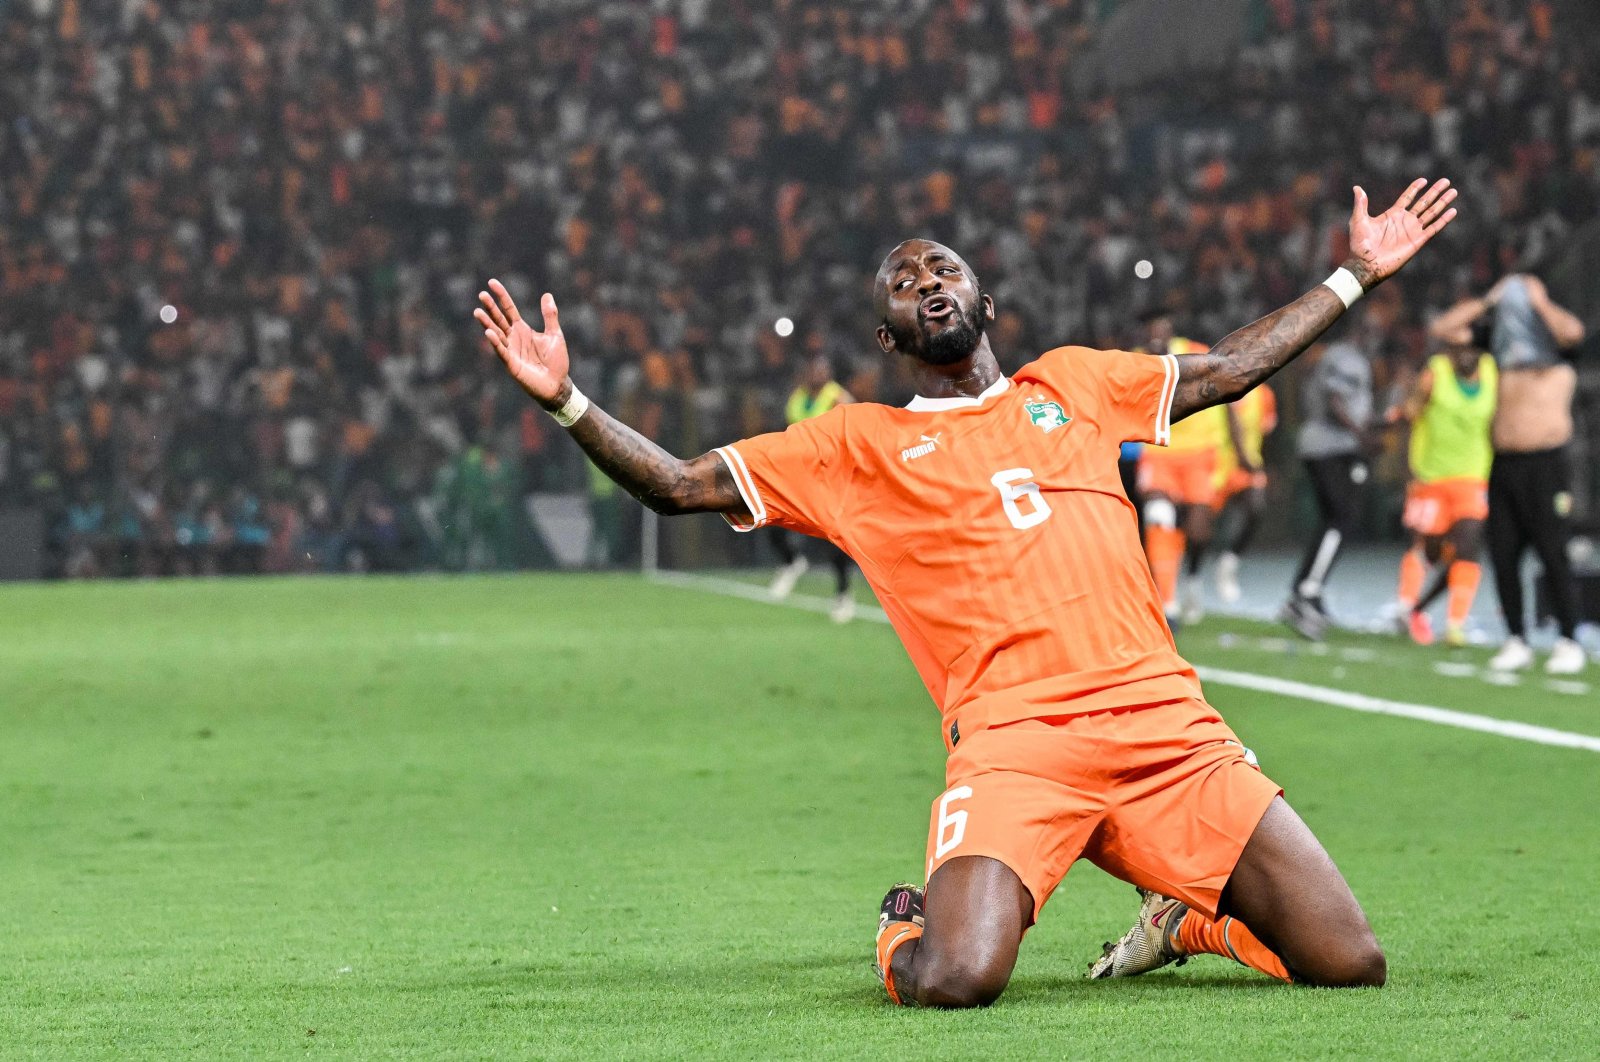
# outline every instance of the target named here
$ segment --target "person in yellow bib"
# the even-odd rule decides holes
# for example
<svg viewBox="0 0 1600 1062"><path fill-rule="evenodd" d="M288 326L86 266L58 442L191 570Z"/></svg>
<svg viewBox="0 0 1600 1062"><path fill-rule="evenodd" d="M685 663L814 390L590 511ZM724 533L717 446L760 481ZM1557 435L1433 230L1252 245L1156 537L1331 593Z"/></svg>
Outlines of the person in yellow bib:
<svg viewBox="0 0 1600 1062"><path fill-rule="evenodd" d="M1215 538L1218 548L1215 572L1218 597L1226 604L1236 603L1242 595L1239 579L1241 557L1251 542L1266 506L1267 475L1263 457L1264 438L1277 427L1277 407L1275 393L1266 385L1262 385L1226 407L1229 433L1227 444L1218 448L1215 507L1217 513Z"/></svg>
<svg viewBox="0 0 1600 1062"><path fill-rule="evenodd" d="M1488 479L1494 456L1490 433L1498 396L1498 371L1493 357L1473 342L1469 329L1451 335L1443 351L1430 357L1405 402L1389 412L1391 422L1410 421L1412 428L1409 450L1410 473L1403 522L1416 537L1401 562L1399 581L1400 622L1417 644L1431 644L1435 638L1427 606L1448 587L1446 642L1453 645L1465 644L1464 626L1482 575L1479 562L1488 510ZM1429 564L1440 568L1428 593L1422 593Z"/></svg>
<svg viewBox="0 0 1600 1062"><path fill-rule="evenodd" d="M792 425L821 416L837 406L855 402L854 398L833 377L831 365L826 357L819 354L809 359L800 381L788 397L785 407L786 424ZM810 561L804 553L802 536L773 527L771 534L774 547L782 562L769 587L770 594L776 601L789 597L800 577L810 568ZM850 559L832 544L820 544L819 548L827 549L835 575L835 599L829 615L836 623L846 623L855 617L855 605L850 583Z"/></svg>
<svg viewBox="0 0 1600 1062"><path fill-rule="evenodd" d="M1198 622L1202 614L1198 588L1193 582L1211 535L1219 449L1229 445L1229 421L1226 406L1213 406L1172 425L1166 446L1143 446L1139 459L1137 487L1141 495L1146 554L1169 624ZM1147 316L1145 353L1184 355L1204 353L1209 349L1205 344L1174 335L1171 314L1159 309ZM1187 555L1190 578L1184 583L1181 605L1179 589Z"/></svg>

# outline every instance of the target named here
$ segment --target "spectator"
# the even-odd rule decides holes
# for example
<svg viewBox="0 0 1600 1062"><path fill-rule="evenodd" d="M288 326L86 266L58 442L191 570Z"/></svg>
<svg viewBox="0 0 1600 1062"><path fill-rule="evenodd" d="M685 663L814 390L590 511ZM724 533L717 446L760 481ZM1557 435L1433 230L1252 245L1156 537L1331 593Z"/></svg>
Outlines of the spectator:
<svg viewBox="0 0 1600 1062"><path fill-rule="evenodd" d="M500 275L519 296L558 290L591 395L632 404L665 444L691 451L770 419L812 336L860 398L897 401L905 385L871 348L862 286L882 250L912 232L956 242L993 289L1004 312L994 327L1007 369L1064 340L1110 344L1147 305L1181 306L1189 333L1210 340L1320 279L1336 262L1345 191L1357 171L1371 188L1425 172L1449 173L1474 206L1445 238L1452 246L1408 272L1376 370L1421 352L1421 322L1464 289L1484 289L1531 241L1556 247L1600 206L1600 36L1589 0L1262 4L1258 32L1226 66L1108 94L1092 74L1102 0L910 1L888 16L874 5L777 0L768 4L505 2L180 5L99 0L37 0L0 7L0 502L58 513L92 498L138 524L138 571L171 571L204 535L229 534L230 566L343 567L379 509L329 501L368 483L403 527L428 525L431 483L474 449L538 468L507 467L506 482L581 490L587 468L563 438L526 431L464 318L483 275ZM199 483L239 485L268 502L247 531L235 499L190 511ZM777 341L770 325L781 314L800 322L796 339Z"/></svg>

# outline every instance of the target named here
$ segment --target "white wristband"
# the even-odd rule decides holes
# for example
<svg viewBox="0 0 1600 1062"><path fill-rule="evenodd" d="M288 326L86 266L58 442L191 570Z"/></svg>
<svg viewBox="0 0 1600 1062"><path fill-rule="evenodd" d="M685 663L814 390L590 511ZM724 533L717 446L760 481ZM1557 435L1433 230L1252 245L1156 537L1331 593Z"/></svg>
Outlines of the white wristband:
<svg viewBox="0 0 1600 1062"><path fill-rule="evenodd" d="M587 412L590 406L590 400L574 385L571 394L563 406L556 410L550 411L553 418L564 428L571 428Z"/></svg>
<svg viewBox="0 0 1600 1062"><path fill-rule="evenodd" d="M1347 269L1340 267L1324 282L1342 301L1347 310L1364 295L1365 291L1359 280Z"/></svg>

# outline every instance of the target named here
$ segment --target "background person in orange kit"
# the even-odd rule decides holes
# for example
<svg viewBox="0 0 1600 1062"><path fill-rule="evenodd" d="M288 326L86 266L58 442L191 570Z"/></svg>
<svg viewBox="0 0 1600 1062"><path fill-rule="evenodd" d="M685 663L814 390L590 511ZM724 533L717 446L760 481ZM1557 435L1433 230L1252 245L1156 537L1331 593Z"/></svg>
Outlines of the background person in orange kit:
<svg viewBox="0 0 1600 1062"><path fill-rule="evenodd" d="M1211 407L1173 425L1170 440L1162 447L1143 446L1139 458L1138 479L1145 549L1169 625L1198 621L1202 612L1194 577L1205 554L1211 534L1219 449L1229 444L1227 411L1222 407ZM1159 308L1146 316L1144 341L1140 348L1147 353L1173 355L1204 353L1206 345L1175 335L1171 313ZM1183 581L1187 558L1189 578Z"/></svg>

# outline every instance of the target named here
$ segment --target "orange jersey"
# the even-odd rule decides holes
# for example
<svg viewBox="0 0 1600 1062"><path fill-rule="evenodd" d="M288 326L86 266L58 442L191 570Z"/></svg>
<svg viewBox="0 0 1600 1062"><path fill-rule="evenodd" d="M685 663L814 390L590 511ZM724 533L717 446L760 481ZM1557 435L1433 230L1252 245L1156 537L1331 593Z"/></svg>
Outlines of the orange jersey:
<svg viewBox="0 0 1600 1062"><path fill-rule="evenodd" d="M976 397L917 399L904 409L865 403L843 406L812 420L721 448L753 519L741 531L771 523L833 541L859 562L946 722L968 730L1011 721L1153 704L1201 695L1194 671L1176 652L1117 470L1118 449L1124 440L1166 444L1179 368L1175 357L1065 346L1051 351Z"/></svg>

